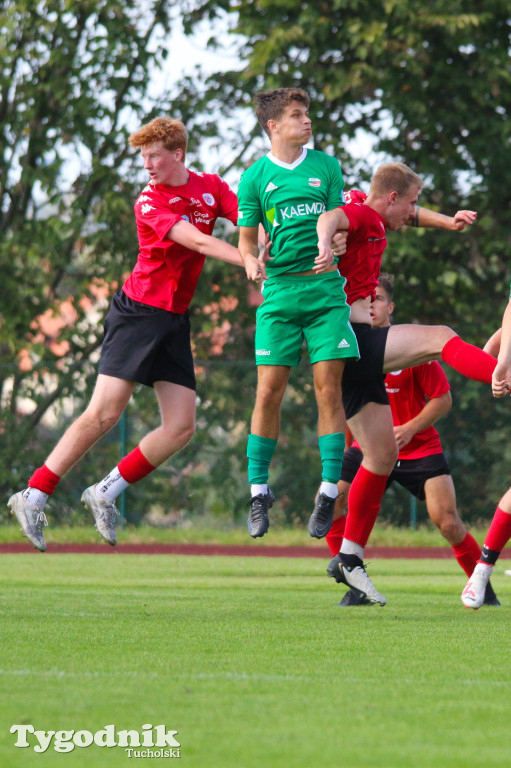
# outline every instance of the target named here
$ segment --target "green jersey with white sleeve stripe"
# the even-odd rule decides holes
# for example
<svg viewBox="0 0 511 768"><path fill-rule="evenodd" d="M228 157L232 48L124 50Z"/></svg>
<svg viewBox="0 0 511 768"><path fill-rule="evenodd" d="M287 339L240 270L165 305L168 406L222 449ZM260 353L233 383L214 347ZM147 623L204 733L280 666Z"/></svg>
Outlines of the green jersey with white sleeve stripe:
<svg viewBox="0 0 511 768"><path fill-rule="evenodd" d="M312 269L318 252L316 224L319 215L325 211L334 209L344 203L344 181L338 160L322 152L304 148L298 159L292 164L283 163L270 153L258 160L242 174L238 191L239 212L237 225L248 227L262 225L272 241L271 259L266 266L268 277L275 276L285 273L302 272Z"/></svg>

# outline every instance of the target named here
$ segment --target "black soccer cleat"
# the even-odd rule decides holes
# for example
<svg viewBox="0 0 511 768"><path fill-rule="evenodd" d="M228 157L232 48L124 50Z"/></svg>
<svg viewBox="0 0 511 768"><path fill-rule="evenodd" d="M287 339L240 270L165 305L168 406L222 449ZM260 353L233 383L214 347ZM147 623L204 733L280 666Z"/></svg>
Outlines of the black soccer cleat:
<svg viewBox="0 0 511 768"><path fill-rule="evenodd" d="M326 494L320 493L317 498L314 509L308 524L308 531L311 537L320 539L327 535L332 525L336 499L328 496Z"/></svg>
<svg viewBox="0 0 511 768"><path fill-rule="evenodd" d="M496 595L495 591L494 591L490 581L488 581L485 591L485 595L483 605L494 606L502 606Z"/></svg>
<svg viewBox="0 0 511 768"><path fill-rule="evenodd" d="M386 605L387 600L382 594L378 592L372 583L366 572L366 567L361 559L355 555L348 555L341 553L330 561L327 567L327 572L328 576L334 578L337 583L343 583L373 604L378 603L382 606Z"/></svg>
<svg viewBox="0 0 511 768"><path fill-rule="evenodd" d="M268 493L254 496L248 502L250 509L247 522L249 534L255 538L264 536L267 532L270 526L269 520L268 511L273 505L275 498L271 490L272 489L268 489Z"/></svg>
<svg viewBox="0 0 511 768"><path fill-rule="evenodd" d="M350 607L364 605L374 605L374 603L369 600L364 596L352 589L349 589L346 593L343 598L339 604L340 607Z"/></svg>

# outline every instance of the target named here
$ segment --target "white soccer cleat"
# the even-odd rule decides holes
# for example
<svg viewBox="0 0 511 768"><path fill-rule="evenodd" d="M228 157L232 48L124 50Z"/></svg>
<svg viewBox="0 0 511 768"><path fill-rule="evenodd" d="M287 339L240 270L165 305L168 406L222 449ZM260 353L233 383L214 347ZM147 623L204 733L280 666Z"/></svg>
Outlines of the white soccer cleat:
<svg viewBox="0 0 511 768"><path fill-rule="evenodd" d="M46 543L42 531L43 523L46 527L48 524L43 507L30 507L23 496L23 492L19 492L10 497L7 505L16 517L21 527L23 534L33 545L37 549L42 552L46 551Z"/></svg>
<svg viewBox="0 0 511 768"><path fill-rule="evenodd" d="M331 560L327 568L327 572L329 576L335 578L337 583L343 583L349 587L361 597L367 599L370 603L377 604L384 606L387 602L386 598L380 593L375 588L367 574L363 562L359 557L352 555L343 555L339 554Z"/></svg>
<svg viewBox="0 0 511 768"><path fill-rule="evenodd" d="M112 546L116 546L117 542L115 527L116 519L119 515L119 512L112 501L102 498L97 497L95 491L95 485L86 489L82 495L81 500L84 504L93 514L96 522L96 528L105 541Z"/></svg>
<svg viewBox="0 0 511 768"><path fill-rule="evenodd" d="M477 563L473 573L463 591L461 597L462 602L466 608L471 608L475 610L479 609L484 602L486 589L490 577L493 570L493 566L482 563Z"/></svg>

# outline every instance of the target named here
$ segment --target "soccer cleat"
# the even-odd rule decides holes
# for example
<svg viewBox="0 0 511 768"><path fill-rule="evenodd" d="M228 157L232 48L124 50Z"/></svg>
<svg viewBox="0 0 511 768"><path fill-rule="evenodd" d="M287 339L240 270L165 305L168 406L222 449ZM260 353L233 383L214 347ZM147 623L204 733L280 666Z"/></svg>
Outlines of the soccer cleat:
<svg viewBox="0 0 511 768"><path fill-rule="evenodd" d="M83 493L81 499L86 508L90 509L96 521L96 529L106 542L112 546L116 545L117 541L115 529L116 518L120 515L113 501L103 498L96 497L95 485L86 489Z"/></svg>
<svg viewBox="0 0 511 768"><path fill-rule="evenodd" d="M46 543L42 531L43 524L48 525L46 517L42 507L37 507L33 508L29 507L23 496L23 492L19 492L9 497L8 506L16 517L21 527L23 534L33 545L37 549L42 552L46 551Z"/></svg>
<svg viewBox="0 0 511 768"><path fill-rule="evenodd" d="M352 589L348 590L339 604L340 607L350 607L364 605L373 605L375 604L368 599Z"/></svg>
<svg viewBox="0 0 511 768"><path fill-rule="evenodd" d="M483 605L493 606L497 607L501 606L501 604L497 597L490 581L488 581L485 591L485 595Z"/></svg>
<svg viewBox="0 0 511 768"><path fill-rule="evenodd" d="M488 582L494 566L489 566L482 563L477 563L473 573L463 591L461 597L461 599L466 608L472 608L475 610L479 609L484 602Z"/></svg>
<svg viewBox="0 0 511 768"><path fill-rule="evenodd" d="M327 568L327 573L329 577L335 578L337 583L343 583L373 604L379 603L382 607L386 604L387 600L382 594L378 592L367 575L363 561L358 557L354 555L349 555L339 554L331 560Z"/></svg>
<svg viewBox="0 0 511 768"><path fill-rule="evenodd" d="M270 526L269 521L268 511L272 506L275 500L274 494L269 488L267 494L258 494L252 497L248 502L250 509L247 521L248 529L250 535L255 538L264 536L267 532Z"/></svg>
<svg viewBox="0 0 511 768"><path fill-rule="evenodd" d="M330 497L323 493L319 493L315 505L314 509L308 524L308 531L311 537L320 539L327 535L332 525L336 499Z"/></svg>

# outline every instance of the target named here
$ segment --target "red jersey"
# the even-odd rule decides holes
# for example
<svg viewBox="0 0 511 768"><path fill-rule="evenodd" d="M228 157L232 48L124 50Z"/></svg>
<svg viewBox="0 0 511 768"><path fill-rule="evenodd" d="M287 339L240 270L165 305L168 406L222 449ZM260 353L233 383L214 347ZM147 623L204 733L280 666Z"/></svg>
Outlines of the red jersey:
<svg viewBox="0 0 511 768"><path fill-rule="evenodd" d="M346 253L340 258L339 271L346 279L345 290L349 306L358 299L373 295L378 284L383 253L387 244L386 234L387 226L385 220L370 206L357 202L351 202L341 207L351 223L348 230ZM351 191L352 199L360 199L356 191Z"/></svg>
<svg viewBox="0 0 511 768"><path fill-rule="evenodd" d="M439 362L434 361L429 363L386 374L385 385L392 411L393 422L395 426L403 424L409 421L419 414L428 400L441 396L450 390L450 386L446 376ZM431 426L422 431L417 433L406 447L399 452L399 459L416 459L443 452L438 432L432 424Z"/></svg>
<svg viewBox="0 0 511 768"><path fill-rule="evenodd" d="M135 202L134 208L140 249L136 265L124 284L123 290L130 298L145 304L181 314L186 312L194 293L206 257L172 241L168 236L169 230L178 222L185 219L205 234L211 235L217 218L222 217L230 220L233 224L237 223L238 209L236 196L225 182L216 175L189 171L189 180L184 186L173 186L148 184Z"/></svg>

